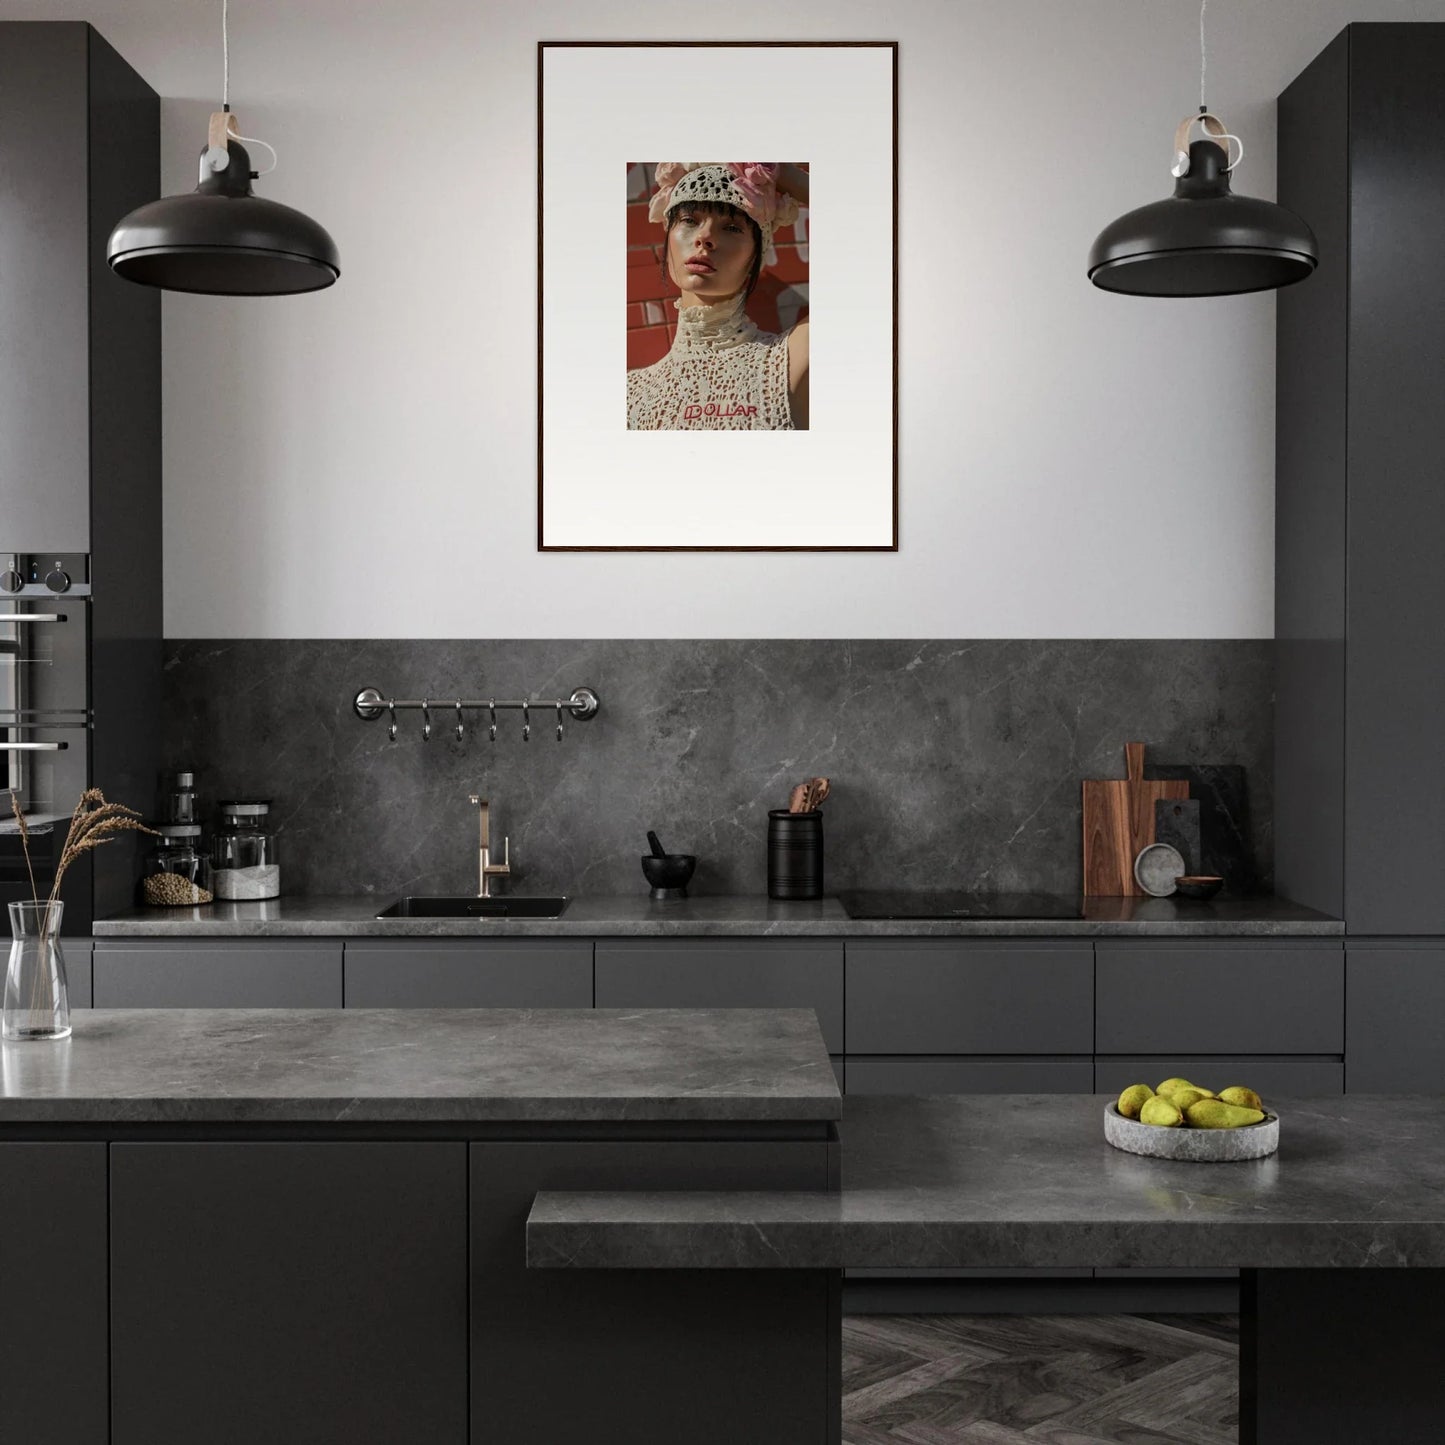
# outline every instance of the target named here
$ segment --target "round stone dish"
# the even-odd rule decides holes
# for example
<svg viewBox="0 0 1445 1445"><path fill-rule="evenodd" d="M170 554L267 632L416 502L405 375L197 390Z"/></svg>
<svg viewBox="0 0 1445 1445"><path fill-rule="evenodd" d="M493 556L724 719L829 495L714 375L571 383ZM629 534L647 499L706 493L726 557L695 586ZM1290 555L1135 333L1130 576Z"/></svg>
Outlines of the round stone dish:
<svg viewBox="0 0 1445 1445"><path fill-rule="evenodd" d="M1124 1151L1155 1158L1194 1162L1232 1162L1262 1158L1277 1152L1279 1136L1279 1116L1269 1111L1260 1123L1229 1129L1212 1129L1147 1125L1122 1116L1113 1102L1106 1106L1104 1120L1105 1137L1108 1143Z"/></svg>
<svg viewBox="0 0 1445 1445"><path fill-rule="evenodd" d="M1178 850L1167 844L1155 843L1142 848L1135 861L1133 871L1137 883L1144 892L1152 896L1161 897L1172 895L1176 890L1176 878L1188 873L1187 865Z"/></svg>

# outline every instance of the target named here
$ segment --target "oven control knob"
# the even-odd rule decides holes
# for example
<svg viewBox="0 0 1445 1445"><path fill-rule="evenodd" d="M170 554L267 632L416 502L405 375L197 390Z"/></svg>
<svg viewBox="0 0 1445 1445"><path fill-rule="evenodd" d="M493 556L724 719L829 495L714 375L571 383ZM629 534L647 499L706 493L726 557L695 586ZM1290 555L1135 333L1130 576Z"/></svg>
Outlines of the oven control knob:
<svg viewBox="0 0 1445 1445"><path fill-rule="evenodd" d="M71 577L64 571L58 568L48 573L45 579L45 583L49 590L55 593L65 593L71 588Z"/></svg>
<svg viewBox="0 0 1445 1445"><path fill-rule="evenodd" d="M0 573L0 590L9 593L15 593L22 590L24 583L22 576L12 568Z"/></svg>

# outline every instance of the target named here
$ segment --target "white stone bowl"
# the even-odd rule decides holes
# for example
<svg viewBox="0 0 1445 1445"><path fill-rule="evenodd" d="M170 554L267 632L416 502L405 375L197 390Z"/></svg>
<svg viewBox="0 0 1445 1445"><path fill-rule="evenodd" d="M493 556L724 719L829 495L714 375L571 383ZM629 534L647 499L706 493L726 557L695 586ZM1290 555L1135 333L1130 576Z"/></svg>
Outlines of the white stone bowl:
<svg viewBox="0 0 1445 1445"><path fill-rule="evenodd" d="M1278 1150L1279 1116L1266 1110L1266 1118L1257 1124L1225 1129L1207 1129L1184 1126L1168 1127L1144 1124L1120 1114L1114 1102L1105 1107L1104 1128L1106 1141L1118 1149L1143 1156L1191 1162L1233 1162L1267 1157Z"/></svg>

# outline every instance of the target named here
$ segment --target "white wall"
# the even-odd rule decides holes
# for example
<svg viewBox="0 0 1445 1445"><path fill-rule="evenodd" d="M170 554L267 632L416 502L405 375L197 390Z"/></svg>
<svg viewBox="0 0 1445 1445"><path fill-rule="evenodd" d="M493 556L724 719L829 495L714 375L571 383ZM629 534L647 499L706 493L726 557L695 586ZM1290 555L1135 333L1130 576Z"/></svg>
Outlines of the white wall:
<svg viewBox="0 0 1445 1445"><path fill-rule="evenodd" d="M1092 235L1118 212L1167 194L1171 129L1198 101L1195 0L792 0L737 0L699 10L663 0L595 4L572 0L234 0L231 96L245 132L272 140L282 163L262 193L309 210L338 238L343 279L321 296L253 300L165 297L166 628L172 637L619 636L1265 637L1272 627L1273 299L1150 302L1095 292L1082 270ZM896 555L572 555L535 552L535 42L542 38L832 38L900 41L901 553ZM1238 189L1273 196L1273 97L1351 19L1445 19L1445 0L1216 0L1210 8L1210 103L1247 141ZM187 190L220 82L219 0L0 0L0 18L90 18L164 96L164 187ZM672 109L729 103L720 60L705 53L656 93L660 152ZM1205 392L1219 420L1206 434L1183 428Z"/></svg>

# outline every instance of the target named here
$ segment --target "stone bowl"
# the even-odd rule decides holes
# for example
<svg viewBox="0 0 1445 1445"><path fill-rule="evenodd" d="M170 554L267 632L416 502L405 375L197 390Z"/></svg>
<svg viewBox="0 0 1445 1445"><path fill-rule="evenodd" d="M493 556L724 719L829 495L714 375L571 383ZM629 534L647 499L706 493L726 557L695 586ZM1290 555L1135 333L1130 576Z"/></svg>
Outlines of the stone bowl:
<svg viewBox="0 0 1445 1445"><path fill-rule="evenodd" d="M1277 1151L1279 1136L1279 1116L1267 1110L1265 1119L1256 1124L1230 1129L1203 1129L1184 1126L1174 1128L1143 1124L1120 1114L1115 1103L1110 1102L1105 1108L1104 1129L1106 1141L1118 1149L1147 1157L1193 1162L1233 1162L1267 1157Z"/></svg>

